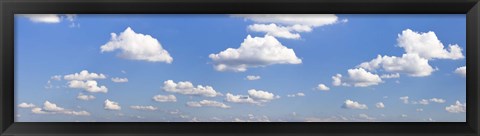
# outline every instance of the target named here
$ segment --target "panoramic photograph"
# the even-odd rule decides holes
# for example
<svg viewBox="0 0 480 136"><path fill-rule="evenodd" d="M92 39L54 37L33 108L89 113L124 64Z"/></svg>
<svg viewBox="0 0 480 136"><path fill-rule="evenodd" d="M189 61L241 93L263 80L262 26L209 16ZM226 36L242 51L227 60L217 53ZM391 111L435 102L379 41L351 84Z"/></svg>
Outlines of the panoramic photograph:
<svg viewBox="0 0 480 136"><path fill-rule="evenodd" d="M15 122L466 122L466 14L460 14L171 14L16 14L14 31L15 45Z"/></svg>

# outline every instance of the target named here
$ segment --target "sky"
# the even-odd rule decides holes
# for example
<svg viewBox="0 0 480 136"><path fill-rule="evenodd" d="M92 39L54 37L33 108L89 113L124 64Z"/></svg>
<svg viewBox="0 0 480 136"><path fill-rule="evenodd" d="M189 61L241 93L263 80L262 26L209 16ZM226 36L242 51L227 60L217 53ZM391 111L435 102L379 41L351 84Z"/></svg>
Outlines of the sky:
<svg viewBox="0 0 480 136"><path fill-rule="evenodd" d="M466 122L466 19L464 14L437 14L433 15L411 14L407 15L328 14L291 15L281 14L250 14L244 15L208 14L143 15L71 14L20 14L15 16L15 122L22 122Z"/></svg>

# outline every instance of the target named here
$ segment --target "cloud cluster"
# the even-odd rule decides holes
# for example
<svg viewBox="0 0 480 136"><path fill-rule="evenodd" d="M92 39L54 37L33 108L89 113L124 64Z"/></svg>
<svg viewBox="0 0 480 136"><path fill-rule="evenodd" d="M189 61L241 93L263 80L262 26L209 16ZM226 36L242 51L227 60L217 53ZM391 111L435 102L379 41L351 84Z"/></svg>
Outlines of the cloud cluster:
<svg viewBox="0 0 480 136"><path fill-rule="evenodd" d="M96 97L92 95L86 95L82 93L79 93L77 97L77 99L85 101L87 101L95 99Z"/></svg>
<svg viewBox="0 0 480 136"><path fill-rule="evenodd" d="M108 92L108 88L105 86L99 86L96 80L94 79L105 79L106 77L104 74L90 73L86 70L82 70L80 73L76 73L63 76L65 80L68 80L68 84L67 82L69 88L73 88L82 89L88 92L93 93L106 93Z"/></svg>
<svg viewBox="0 0 480 136"><path fill-rule="evenodd" d="M131 109L138 110L150 111L154 111L158 109L157 107L151 106L141 106L135 105L137 106L130 106Z"/></svg>
<svg viewBox="0 0 480 136"><path fill-rule="evenodd" d="M32 103L24 103L26 102L16 105L20 108L30 108L37 107Z"/></svg>
<svg viewBox="0 0 480 136"><path fill-rule="evenodd" d="M302 60L298 58L293 50L286 47L279 42L275 37L267 35L264 37L252 37L248 35L239 48L235 49L233 48L229 48L217 54L210 54L209 58L213 60L215 70L220 71L224 71L245 72L248 68L263 67L275 64L298 64L302 63Z"/></svg>
<svg viewBox="0 0 480 136"><path fill-rule="evenodd" d="M248 20L251 20L256 23L248 26L248 30L256 32L263 32L269 35L281 38L292 39L297 39L301 38L299 32L311 32L315 26L317 27L334 24L338 22L338 17L333 14L241 14L233 16L243 17Z"/></svg>
<svg viewBox="0 0 480 136"><path fill-rule="evenodd" d="M221 102L209 100L201 100L203 101L195 102L197 101L193 101L187 102L186 106L187 105L189 107L214 107L228 109L226 108L231 108L231 107Z"/></svg>
<svg viewBox="0 0 480 136"><path fill-rule="evenodd" d="M463 66L458 68L453 72L463 77L466 77L466 66Z"/></svg>
<svg viewBox="0 0 480 136"><path fill-rule="evenodd" d="M448 46L447 50L444 45L438 38L435 33L431 31L424 33L415 32L410 29L406 29L400 34L398 36L397 43L398 41L398 46L404 48L406 54L416 54L422 58L429 59L450 59L454 60L458 59L462 59L465 57L462 53L462 49L456 44Z"/></svg>
<svg viewBox="0 0 480 136"><path fill-rule="evenodd" d="M112 82L119 83L124 83L128 82L128 78L124 78L114 77L116 78L111 78Z"/></svg>
<svg viewBox="0 0 480 136"><path fill-rule="evenodd" d="M453 105L451 105L447 107L445 107L445 110L451 113L459 113L466 112L466 103L463 103L463 104L459 101L455 101L457 102Z"/></svg>
<svg viewBox="0 0 480 136"><path fill-rule="evenodd" d="M121 50L121 53L118 54L119 57L127 59L135 60L139 60L151 62L159 62L172 63L173 59L170 55L167 50L164 49L158 40L149 35L134 32L129 26L126 30L118 35L115 33L111 33L111 37L110 41L100 47L102 53L105 52L112 52L117 50Z"/></svg>
<svg viewBox="0 0 480 136"><path fill-rule="evenodd" d="M73 25L76 17L76 15L72 14L66 14L62 15L58 14L21 14L19 15L27 18L31 21L37 23L41 23L54 24L62 22L64 19L71 22Z"/></svg>
<svg viewBox="0 0 480 136"><path fill-rule="evenodd" d="M83 70L79 73L69 74L64 76L64 79L67 80L83 80L81 81L87 80L104 79L107 77L103 74L91 73L90 74L88 70Z"/></svg>
<svg viewBox="0 0 480 136"><path fill-rule="evenodd" d="M346 101L345 99L343 106L342 104L342 108L349 109L362 109L360 110L368 109L368 106L364 104L362 104L358 102L347 99Z"/></svg>
<svg viewBox="0 0 480 136"><path fill-rule="evenodd" d="M104 109L107 110L121 110L121 105L120 107L119 103L112 101L111 101L108 99L104 101Z"/></svg>
<svg viewBox="0 0 480 136"><path fill-rule="evenodd" d="M350 69L347 71L349 76L347 77L342 77L342 75L340 74L338 74L332 77L334 86L341 86L339 85L346 86L352 86L352 85L356 87L366 87L374 85L378 85L378 84L383 82L379 75L369 72L362 68L357 68L355 69Z"/></svg>
<svg viewBox="0 0 480 136"><path fill-rule="evenodd" d="M288 94L287 97L302 97L306 95L304 93L298 92L300 93L292 94Z"/></svg>
<svg viewBox="0 0 480 136"><path fill-rule="evenodd" d="M380 102L376 103L375 107L376 105L376 108L382 109L386 107L385 106L383 102Z"/></svg>
<svg viewBox="0 0 480 136"><path fill-rule="evenodd" d="M196 95L208 97L215 97L221 95L221 93L215 91L213 87L209 86L207 86L197 85L195 88L191 82L187 81L181 81L177 83L176 83L172 80L166 80L168 81L164 81L163 87L162 89L167 92L184 94L187 95Z"/></svg>
<svg viewBox="0 0 480 136"><path fill-rule="evenodd" d="M35 114L62 114L76 116L90 116L90 113L86 111L75 111L63 108L54 103L48 102L50 101L45 101L43 105L43 107L32 107L31 112Z"/></svg>
<svg viewBox="0 0 480 136"><path fill-rule="evenodd" d="M446 101L446 100L439 98L423 99L417 101L409 100L409 97L407 96L402 96L404 97L400 97L400 101L401 99L403 103L406 104L416 104L427 105L431 103L431 102L436 103L445 103Z"/></svg>
<svg viewBox="0 0 480 136"><path fill-rule="evenodd" d="M259 76L249 75L245 78L248 80L252 81L253 80L258 80L262 78Z"/></svg>
<svg viewBox="0 0 480 136"><path fill-rule="evenodd" d="M264 102L268 102L275 99L279 99L281 97L270 92L265 91L261 90L251 89L249 90L248 91L248 95L234 95L230 93L227 93L226 96L225 101L235 103L245 103L256 104L260 104Z"/></svg>
<svg viewBox="0 0 480 136"><path fill-rule="evenodd" d="M330 90L330 88L324 84L318 84L318 86L316 88L317 90L328 91ZM340 82L341 82L341 81L340 80Z"/></svg>
<svg viewBox="0 0 480 136"><path fill-rule="evenodd" d="M157 95L153 97L153 100L159 102L176 102L177 100L175 96L173 95Z"/></svg>

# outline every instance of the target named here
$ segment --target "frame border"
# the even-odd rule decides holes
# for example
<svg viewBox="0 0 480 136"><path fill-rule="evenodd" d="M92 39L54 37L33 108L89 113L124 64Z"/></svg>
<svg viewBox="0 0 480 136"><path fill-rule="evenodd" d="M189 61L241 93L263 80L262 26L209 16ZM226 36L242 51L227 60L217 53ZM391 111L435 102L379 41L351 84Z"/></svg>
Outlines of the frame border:
<svg viewBox="0 0 480 136"><path fill-rule="evenodd" d="M422 0L322 0L298 0L294 1L286 0L198 0L104 0L96 1L92 0L76 1L48 0L1 0L0 5L0 15L1 19L0 30L1 69L0 74L0 135L7 135L137 135L153 135L157 134L168 135L281 135L293 134L298 135L414 135L479 136L479 100L480 96L478 82L478 64L480 49L480 40L479 36L480 28L480 6L478 0L438 0L434 1ZM14 122L14 42L14 15L24 13L100 14L184 14L188 13L199 14L229 14L276 13L280 14L285 13L301 14L310 13L367 14L466 14L467 28L467 45L466 56L468 68L467 85L467 123L441 122L434 123L420 122L330 122L300 123L296 122L286 123L277 122L265 123L229 123L225 122L217 123L167 123L163 122L151 123L129 123L125 122L111 123L102 122L96 123L38 123Z"/></svg>

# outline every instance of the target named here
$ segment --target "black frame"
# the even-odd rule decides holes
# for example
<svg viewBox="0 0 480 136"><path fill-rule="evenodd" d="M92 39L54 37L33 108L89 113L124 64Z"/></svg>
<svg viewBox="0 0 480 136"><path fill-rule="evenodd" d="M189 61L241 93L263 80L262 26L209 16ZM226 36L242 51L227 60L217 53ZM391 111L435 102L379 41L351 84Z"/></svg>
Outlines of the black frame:
<svg viewBox="0 0 480 136"><path fill-rule="evenodd" d="M0 31L1 70L0 75L0 135L7 135L122 135L246 135L361 135L449 135L475 136L480 134L479 117L479 102L480 95L478 81L479 74L478 69L479 60L480 30L480 5L478 0L437 0L433 1L423 0L156 0L81 0L76 2L65 0L0 0L0 14L1 18ZM145 14L168 13L178 14L189 13L215 14L254 13L290 13L297 14L304 13L367 14L413 14L417 13L428 14L466 14L467 22L467 47L466 52L468 69L467 84L467 123L444 122L430 123L426 122L416 123L397 123L379 122L375 123L355 122L282 123L276 122L266 123L137 123L14 123L14 36L14 14L23 14L27 13L95 14L96 14Z"/></svg>

